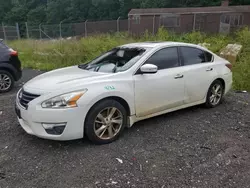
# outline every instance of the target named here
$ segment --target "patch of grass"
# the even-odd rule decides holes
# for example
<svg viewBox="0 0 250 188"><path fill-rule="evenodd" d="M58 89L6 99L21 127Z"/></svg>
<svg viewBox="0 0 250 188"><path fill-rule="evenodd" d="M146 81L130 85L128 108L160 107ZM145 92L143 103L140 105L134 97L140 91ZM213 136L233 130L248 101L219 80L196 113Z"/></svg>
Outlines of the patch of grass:
<svg viewBox="0 0 250 188"><path fill-rule="evenodd" d="M42 70L52 70L58 68L84 63L94 58L104 52L116 46L130 42L133 42L133 39L130 39L126 33L125 34L121 34L112 35L101 35L90 37L85 38L78 41L74 40L59 40L44 41L36 40L23 40L13 41L9 43L9 47L10 46L19 52L19 55L22 62L22 66L26 68L30 68Z"/></svg>
<svg viewBox="0 0 250 188"><path fill-rule="evenodd" d="M44 70L52 70L58 68L85 63L98 56L102 53L116 46L132 42L149 41L173 41L193 43L197 44L200 43L208 43L212 45L208 48L213 52L217 53L229 43L238 43L243 45L243 49L237 61L233 66L234 78L234 89L241 90L246 90L250 91L250 32L248 28L245 28L237 32L233 35L222 35L224 34L209 35L198 32L193 32L185 34L178 34L172 33L162 28L160 28L157 33L153 35L146 31L141 37L131 37L126 33L117 33L113 35L108 34L104 34L96 36L91 36L77 41L71 40L60 40L62 41L54 40L50 41L30 40L25 40L13 41L8 44L19 52L23 67Z"/></svg>
<svg viewBox="0 0 250 188"><path fill-rule="evenodd" d="M235 41L240 44L243 45L243 49L241 53L238 58L237 63L233 64L234 82L234 89L241 90L245 90L250 91L250 31L248 28L244 28L244 29L237 32L235 36Z"/></svg>

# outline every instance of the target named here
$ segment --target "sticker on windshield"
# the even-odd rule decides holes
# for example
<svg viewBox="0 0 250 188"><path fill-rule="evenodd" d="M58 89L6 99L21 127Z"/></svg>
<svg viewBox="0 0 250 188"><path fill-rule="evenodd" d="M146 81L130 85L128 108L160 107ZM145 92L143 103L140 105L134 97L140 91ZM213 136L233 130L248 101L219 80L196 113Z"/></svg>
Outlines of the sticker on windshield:
<svg viewBox="0 0 250 188"><path fill-rule="evenodd" d="M115 90L115 87L113 86L105 86L104 88L107 90Z"/></svg>

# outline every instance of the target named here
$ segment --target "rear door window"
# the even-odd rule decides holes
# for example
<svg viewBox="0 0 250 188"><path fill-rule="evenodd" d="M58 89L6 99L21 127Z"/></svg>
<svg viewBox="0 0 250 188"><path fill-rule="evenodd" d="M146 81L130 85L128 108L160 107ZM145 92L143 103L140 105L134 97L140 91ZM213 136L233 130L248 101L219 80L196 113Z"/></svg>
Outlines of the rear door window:
<svg viewBox="0 0 250 188"><path fill-rule="evenodd" d="M213 55L210 53L206 51L205 50L204 54L205 52L206 62L212 62L213 60Z"/></svg>
<svg viewBox="0 0 250 188"><path fill-rule="evenodd" d="M198 64L206 62L206 59L204 51L197 48L191 47L180 47L181 54L182 58L182 61L184 66Z"/></svg>

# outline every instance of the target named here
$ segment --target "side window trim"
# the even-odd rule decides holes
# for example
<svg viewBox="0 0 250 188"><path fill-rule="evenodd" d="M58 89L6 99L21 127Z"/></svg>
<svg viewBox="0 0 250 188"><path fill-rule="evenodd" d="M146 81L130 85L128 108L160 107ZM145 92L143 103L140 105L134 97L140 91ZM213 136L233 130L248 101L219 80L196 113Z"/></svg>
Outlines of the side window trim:
<svg viewBox="0 0 250 188"><path fill-rule="evenodd" d="M178 61L179 67L182 67L182 65L181 52L179 46L176 46L178 55Z"/></svg>
<svg viewBox="0 0 250 188"><path fill-rule="evenodd" d="M184 66L184 64L183 55L181 51L181 47L184 47L182 46L178 46L178 53L180 64L180 66Z"/></svg>

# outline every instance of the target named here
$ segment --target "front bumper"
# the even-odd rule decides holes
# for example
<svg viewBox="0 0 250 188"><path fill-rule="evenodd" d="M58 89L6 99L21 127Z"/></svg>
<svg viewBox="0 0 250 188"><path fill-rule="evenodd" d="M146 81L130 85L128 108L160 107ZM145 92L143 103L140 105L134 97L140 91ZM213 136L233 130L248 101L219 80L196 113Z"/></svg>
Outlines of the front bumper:
<svg viewBox="0 0 250 188"><path fill-rule="evenodd" d="M70 109L46 109L40 108L35 105L29 105L29 108L26 110L19 104L17 99L16 106L16 113L18 117L18 120L21 126L28 134L37 136L41 138L53 140L59 140L63 141L83 138L84 132L84 122L86 115L85 109L79 107ZM66 123L65 129L63 131L61 135L48 134L43 125L43 123L49 124L53 124Z"/></svg>

